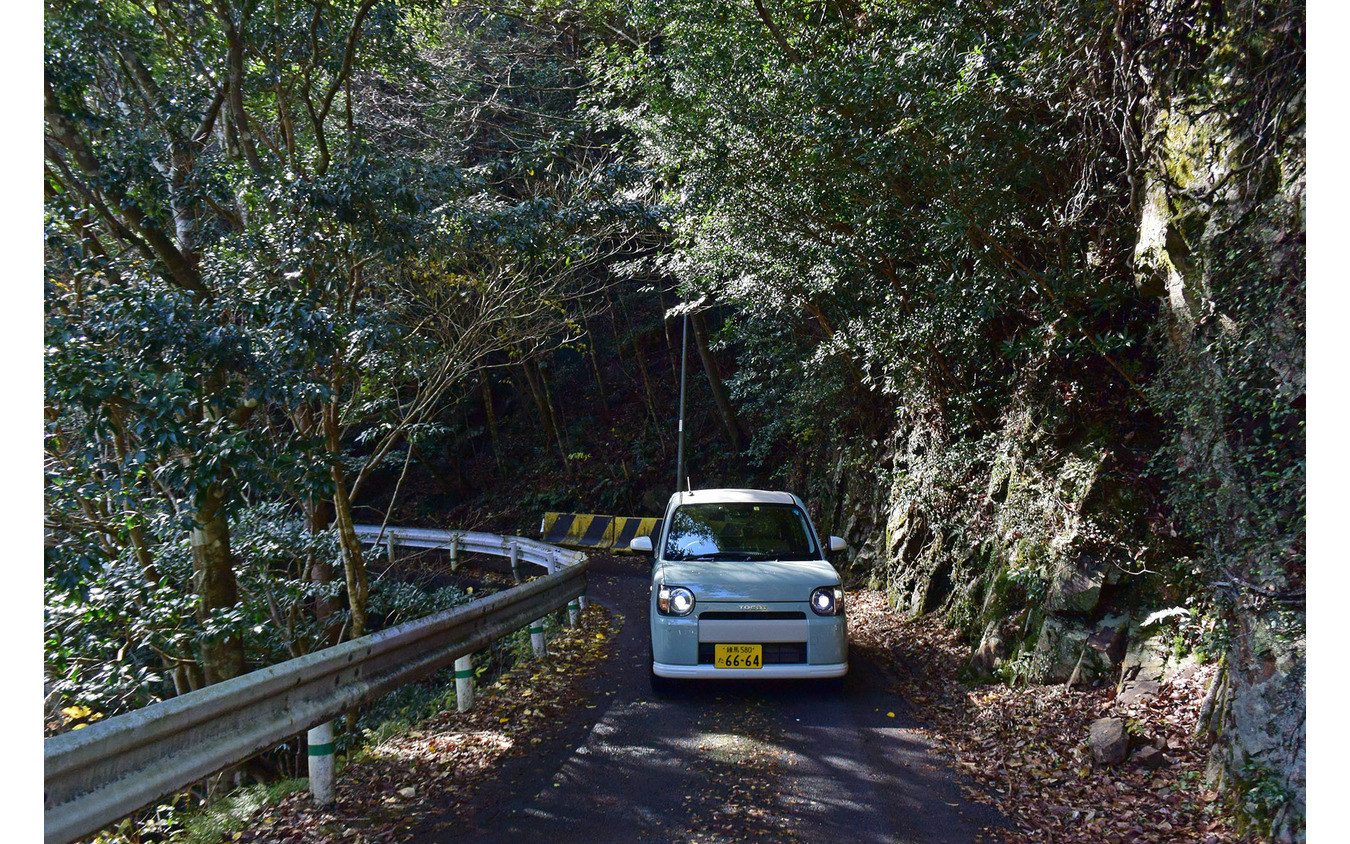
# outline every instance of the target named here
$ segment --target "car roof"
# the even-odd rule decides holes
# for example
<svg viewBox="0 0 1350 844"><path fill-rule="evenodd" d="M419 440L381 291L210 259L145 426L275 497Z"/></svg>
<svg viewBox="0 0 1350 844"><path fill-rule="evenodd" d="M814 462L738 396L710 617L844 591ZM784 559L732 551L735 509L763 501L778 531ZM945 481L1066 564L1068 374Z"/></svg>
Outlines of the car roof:
<svg viewBox="0 0 1350 844"><path fill-rule="evenodd" d="M766 503L789 504L797 503L795 497L788 492L747 489L702 489L676 493L674 497L679 504L709 503Z"/></svg>

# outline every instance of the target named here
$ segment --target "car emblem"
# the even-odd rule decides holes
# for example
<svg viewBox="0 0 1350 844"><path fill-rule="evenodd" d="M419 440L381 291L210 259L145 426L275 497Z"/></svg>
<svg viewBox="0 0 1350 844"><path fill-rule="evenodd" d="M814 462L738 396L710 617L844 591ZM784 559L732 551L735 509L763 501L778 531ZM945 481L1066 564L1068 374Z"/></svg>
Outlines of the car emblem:
<svg viewBox="0 0 1350 844"><path fill-rule="evenodd" d="M749 605L742 605L738 608L743 611L767 611L769 607L762 605L747 604Z"/></svg>

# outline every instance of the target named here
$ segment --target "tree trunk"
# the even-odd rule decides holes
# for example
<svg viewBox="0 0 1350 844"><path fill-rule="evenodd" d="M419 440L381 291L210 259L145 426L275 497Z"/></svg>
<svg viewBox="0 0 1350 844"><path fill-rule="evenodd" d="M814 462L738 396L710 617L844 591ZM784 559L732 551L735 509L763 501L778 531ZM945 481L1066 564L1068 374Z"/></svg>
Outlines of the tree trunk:
<svg viewBox="0 0 1350 844"><path fill-rule="evenodd" d="M650 376L644 361L641 349L634 336L633 348L644 389L644 393L648 410L659 440L664 448L665 439L662 430L661 419L656 407L656 400Z"/></svg>
<svg viewBox="0 0 1350 844"><path fill-rule="evenodd" d="M524 379L527 389L540 420L540 426L551 435L550 420L549 414L542 394L529 361L525 360L520 365L520 371Z"/></svg>
<svg viewBox="0 0 1350 844"><path fill-rule="evenodd" d="M156 585L159 581L159 574L138 516L128 520L128 533L131 546L147 583ZM115 451L119 464L126 465L130 453L126 436L124 423L120 408L110 403L107 406L107 417L112 425Z"/></svg>
<svg viewBox="0 0 1350 844"><path fill-rule="evenodd" d="M665 340L673 381L679 383L679 366L671 333L670 322L666 315L667 311L663 291L658 292L661 309L663 333Z"/></svg>
<svg viewBox="0 0 1350 844"><path fill-rule="evenodd" d="M360 542L355 533L350 499L345 477L340 465L335 461L330 468L330 476L334 483L333 508L337 527L351 616L350 638L358 638L364 634L366 622L366 604L368 596L368 581ZM331 402L324 407L323 422L329 452L335 459L340 453L341 446L337 415L338 409L336 402Z"/></svg>
<svg viewBox="0 0 1350 844"><path fill-rule="evenodd" d="M665 445L665 439L662 430L661 418L657 408L655 393L638 337L638 333L627 308L620 296L619 301L628 329L633 351L638 367L644 390L647 406L659 441L664 449Z"/></svg>
<svg viewBox="0 0 1350 844"><path fill-rule="evenodd" d="M552 437L556 444L564 466L571 470L558 426L542 375L534 361L528 359L523 361L521 367L536 405L543 420L546 433Z"/></svg>
<svg viewBox="0 0 1350 844"><path fill-rule="evenodd" d="M536 369L545 402L555 433L558 437L560 449L564 447L563 441L561 437L561 429L566 423L560 408L552 400L547 367L546 363L538 364Z"/></svg>
<svg viewBox="0 0 1350 844"><path fill-rule="evenodd" d="M743 437L740 424L717 367L716 362L708 346L707 329L701 313L690 314L690 321L693 327L695 343L706 373L719 415L734 450L741 451Z"/></svg>
<svg viewBox="0 0 1350 844"><path fill-rule="evenodd" d="M609 319L616 350L616 363L621 373L630 381L636 384L636 379L630 375L623 365L622 356L623 343L618 331L617 320L618 309L615 307L612 295L606 290L605 295L609 313Z"/></svg>
<svg viewBox="0 0 1350 844"><path fill-rule="evenodd" d="M314 613L316 619L324 630L320 647L336 644L338 631L331 629L329 621L339 608L338 602L333 598L325 594L320 594L314 600ZM311 499L306 506L306 516L311 537L327 530L334 518L332 503L325 499ZM324 592L333 579L333 567L331 561L312 551L309 555L306 579Z"/></svg>
<svg viewBox="0 0 1350 844"><path fill-rule="evenodd" d="M608 420L610 413L606 391L598 360L596 348L597 338L590 328L588 321L583 319L583 325L588 341L588 349L593 375L597 384L598 396L604 417Z"/></svg>
<svg viewBox="0 0 1350 844"><path fill-rule="evenodd" d="M335 464L331 468L331 475L334 482L334 507L351 614L350 638L355 639L364 635L367 618L366 607L368 596L368 581L360 541L355 533L350 500L341 467Z"/></svg>
<svg viewBox="0 0 1350 844"><path fill-rule="evenodd" d="M524 413L531 425L535 423L535 415L540 411L539 406L533 390L528 381L523 375L523 364L516 366L510 366L505 369L515 396L529 396L532 400L528 403L523 403ZM546 423L542 420L538 420L538 427L544 427Z"/></svg>
<svg viewBox="0 0 1350 844"><path fill-rule="evenodd" d="M331 561L312 550L307 554L305 580L319 587L321 594L314 599L314 615L324 631L320 640L320 647L337 644L340 630L334 628L330 620L340 607L336 599L325 594L326 588L333 580L333 567ZM335 519L331 500L319 497L312 497L302 501L311 538L327 530ZM293 418L296 428L305 435L312 436L319 432L319 418L323 417L309 403L302 403L297 409Z"/></svg>
<svg viewBox="0 0 1350 844"><path fill-rule="evenodd" d="M499 471L502 470L502 462L498 427L494 404L493 396L486 372L479 370L479 380L495 463Z"/></svg>
<svg viewBox="0 0 1350 844"><path fill-rule="evenodd" d="M191 152L179 140L170 145L169 155L170 159L166 174L168 182L170 210L174 222L175 236L180 251L186 260L196 265L200 258L196 249L196 215L191 198L190 176L193 162Z"/></svg>
<svg viewBox="0 0 1350 844"><path fill-rule="evenodd" d="M205 685L200 667L197 663L184 658L172 670L172 678L176 695L180 696L201 688Z"/></svg>
<svg viewBox="0 0 1350 844"><path fill-rule="evenodd" d="M198 598L196 612L199 621L205 623L213 610L233 608L237 603L238 594L230 545L228 524L223 507L223 493L214 483L204 492L190 537L194 589ZM205 639L201 648L203 681L209 685L244 674L245 666L242 638L236 633Z"/></svg>
<svg viewBox="0 0 1350 844"><path fill-rule="evenodd" d="M560 418L560 414L551 399L551 394L548 384L548 377L546 371L541 365L538 369L538 375L546 407L549 413L550 421L565 468L571 475L571 466L564 441L561 435L561 428L564 423Z"/></svg>

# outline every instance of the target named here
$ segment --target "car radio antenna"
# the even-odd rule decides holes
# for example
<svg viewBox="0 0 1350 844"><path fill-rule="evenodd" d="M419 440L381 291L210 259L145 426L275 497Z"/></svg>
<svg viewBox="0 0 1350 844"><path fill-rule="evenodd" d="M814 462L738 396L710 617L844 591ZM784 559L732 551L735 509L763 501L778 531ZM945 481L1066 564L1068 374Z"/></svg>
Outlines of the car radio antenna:
<svg viewBox="0 0 1350 844"><path fill-rule="evenodd" d="M675 492L680 492L681 479L685 478L684 471L685 414L686 370L689 313L686 311L683 316L682 329L682 344L679 405L678 440Z"/></svg>

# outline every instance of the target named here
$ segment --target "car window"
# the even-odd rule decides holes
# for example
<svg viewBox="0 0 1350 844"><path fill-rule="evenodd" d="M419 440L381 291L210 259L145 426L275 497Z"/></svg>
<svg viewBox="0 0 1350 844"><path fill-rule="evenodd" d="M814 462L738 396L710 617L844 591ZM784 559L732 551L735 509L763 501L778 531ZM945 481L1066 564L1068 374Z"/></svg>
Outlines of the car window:
<svg viewBox="0 0 1350 844"><path fill-rule="evenodd" d="M819 558L805 515L798 507L792 504L745 503L692 504L679 507L672 516L663 556L669 560L763 560Z"/></svg>

